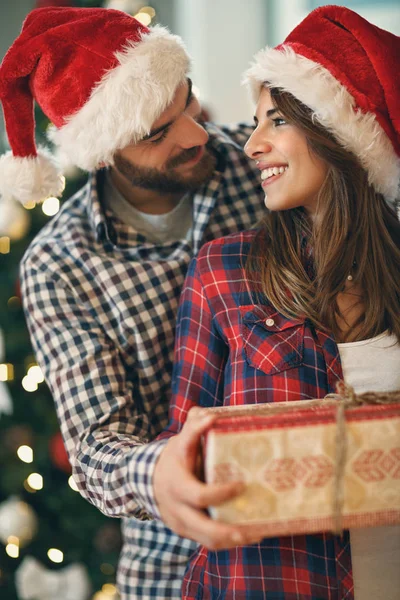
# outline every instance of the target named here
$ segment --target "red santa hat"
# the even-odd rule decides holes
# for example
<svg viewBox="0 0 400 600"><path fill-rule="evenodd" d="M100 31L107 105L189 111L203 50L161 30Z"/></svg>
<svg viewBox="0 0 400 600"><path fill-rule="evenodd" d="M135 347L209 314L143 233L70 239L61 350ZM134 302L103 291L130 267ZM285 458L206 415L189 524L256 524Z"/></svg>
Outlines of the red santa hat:
<svg viewBox="0 0 400 600"><path fill-rule="evenodd" d="M289 35L283 43L275 48L267 47L256 54L253 64L245 74L245 82L249 85L256 102L263 84L289 92L312 110L316 119L333 134L337 141L356 155L368 174L370 184L392 202L399 197L400 169L400 38L375 26L347 8L332 5L318 8L310 13Z"/></svg>
<svg viewBox="0 0 400 600"><path fill-rule="evenodd" d="M159 26L149 29L127 14L116 10L96 8L92 9L51 7L34 10L27 16L20 35L8 51L0 67L0 94L11 151L0 158L0 195L6 199L12 197L24 202L28 200L37 200L62 193L63 179L46 155L37 152L34 133L35 126L33 109L34 99L54 125L49 136L72 163L85 170L95 169L103 163L112 164L115 152L131 143L135 143L149 133L152 125L171 102L178 86L185 81L190 61L181 39Z"/></svg>

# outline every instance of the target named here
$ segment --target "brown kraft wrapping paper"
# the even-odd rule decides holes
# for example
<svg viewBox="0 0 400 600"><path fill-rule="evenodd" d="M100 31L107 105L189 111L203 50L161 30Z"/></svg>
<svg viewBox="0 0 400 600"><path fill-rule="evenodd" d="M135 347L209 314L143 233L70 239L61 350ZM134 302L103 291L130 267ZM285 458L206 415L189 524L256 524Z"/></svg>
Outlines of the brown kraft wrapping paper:
<svg viewBox="0 0 400 600"><path fill-rule="evenodd" d="M268 537L332 531L354 528L400 523L400 402L381 405L365 405L346 408L343 434L345 439L339 441L337 420L338 400L325 399L241 407L227 407L208 409L218 414L218 418L204 440L206 482L243 481L246 485L244 493L234 499L210 510L211 516L218 520L250 527ZM339 466L338 443L345 446L343 465Z"/></svg>

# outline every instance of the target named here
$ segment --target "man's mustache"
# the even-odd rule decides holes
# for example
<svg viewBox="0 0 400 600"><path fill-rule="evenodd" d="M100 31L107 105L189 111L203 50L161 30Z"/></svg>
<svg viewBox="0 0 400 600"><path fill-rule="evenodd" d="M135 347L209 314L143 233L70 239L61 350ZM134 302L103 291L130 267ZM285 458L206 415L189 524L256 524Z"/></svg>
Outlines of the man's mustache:
<svg viewBox="0 0 400 600"><path fill-rule="evenodd" d="M183 152L178 155L170 159L167 163L167 167L172 169L186 163L194 158L198 154L200 146L196 146L183 151Z"/></svg>

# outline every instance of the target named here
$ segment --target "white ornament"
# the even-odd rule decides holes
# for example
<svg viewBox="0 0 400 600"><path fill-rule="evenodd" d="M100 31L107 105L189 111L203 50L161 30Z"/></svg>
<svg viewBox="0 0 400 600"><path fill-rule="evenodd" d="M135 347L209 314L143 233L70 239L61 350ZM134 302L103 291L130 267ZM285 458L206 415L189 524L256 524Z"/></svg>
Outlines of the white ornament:
<svg viewBox="0 0 400 600"><path fill-rule="evenodd" d="M13 407L12 403L12 399L6 384L0 381L0 417L2 413L7 414L12 414ZM4 340L1 328L0 331L0 363L3 363L5 355L4 346Z"/></svg>
<svg viewBox="0 0 400 600"><path fill-rule="evenodd" d="M22 562L16 573L16 586L19 600L87 600L91 592L90 581L85 567L79 563L75 563L61 570L53 571L47 569L33 557L27 556Z"/></svg>
<svg viewBox="0 0 400 600"><path fill-rule="evenodd" d="M0 198L0 236L7 236L12 240L21 240L26 234L30 225L30 217L27 210L21 206L21 204L12 199L8 199Z"/></svg>
<svg viewBox="0 0 400 600"><path fill-rule="evenodd" d="M12 496L0 505L0 540L6 545L10 536L18 537L19 541L19 545L22 546L32 540L37 530L37 525L38 521L35 513L31 507L26 503L22 501L18 497Z"/></svg>

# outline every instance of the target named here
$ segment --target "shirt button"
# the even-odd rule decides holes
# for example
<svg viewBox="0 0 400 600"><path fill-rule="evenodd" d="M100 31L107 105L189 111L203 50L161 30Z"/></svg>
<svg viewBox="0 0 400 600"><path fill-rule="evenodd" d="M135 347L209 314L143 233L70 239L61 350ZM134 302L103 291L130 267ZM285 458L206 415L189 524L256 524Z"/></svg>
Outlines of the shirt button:
<svg viewBox="0 0 400 600"><path fill-rule="evenodd" d="M273 326L275 323L274 319L270 318L267 318L265 322L267 326Z"/></svg>

